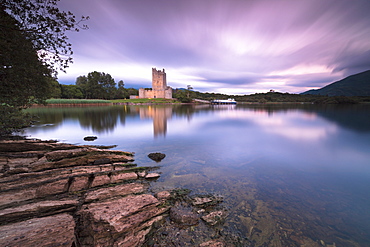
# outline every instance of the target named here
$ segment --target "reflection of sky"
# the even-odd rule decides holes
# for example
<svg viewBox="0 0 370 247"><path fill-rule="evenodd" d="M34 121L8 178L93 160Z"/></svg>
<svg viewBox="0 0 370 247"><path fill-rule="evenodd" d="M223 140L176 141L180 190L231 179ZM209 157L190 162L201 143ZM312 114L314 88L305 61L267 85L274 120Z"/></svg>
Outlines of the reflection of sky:
<svg viewBox="0 0 370 247"><path fill-rule="evenodd" d="M38 126L28 129L27 134L39 139L55 139L72 143L87 143L83 141L83 136L94 135L98 136L97 141L88 144L110 145L117 144L119 148L129 151L136 151L155 144L156 148L164 147L171 152L177 152L184 156L190 155L217 165L227 164L231 166L240 166L258 158L272 161L276 163L298 167L308 167L319 169L326 167L344 167L354 163L359 167L367 165L369 158L370 138L369 134L359 134L342 128L334 122L329 121L312 112L296 110L280 111L270 111L231 107L229 108L211 108L207 110L203 109L189 115L172 114L172 116L161 114L155 117L164 116L167 120L167 136L154 141L153 116L146 118L140 118L138 113L125 116L124 124L117 118L113 129L99 133L94 132L92 128L81 126L78 118L71 118L63 119L60 123L50 126Z"/></svg>
<svg viewBox="0 0 370 247"><path fill-rule="evenodd" d="M173 138L182 138L182 145L187 145L188 151L194 154L198 154L200 159L207 152L211 158L213 154L215 164L227 164L231 166L237 166L249 160L262 157L275 163L298 167L310 167L314 169L320 169L328 167L340 169L354 163L360 168L368 163L369 155L365 150L359 150L356 145L360 136L353 137L354 133L342 129L334 123L326 120L313 113L308 113L301 111L278 112L270 113L261 111L231 110L208 112L193 118L190 122L179 119L172 119L169 125L169 136ZM369 148L369 142L364 144ZM349 134L352 138L345 136ZM202 152L197 151L201 148Z"/></svg>
<svg viewBox="0 0 370 247"><path fill-rule="evenodd" d="M83 139L85 136L94 135L98 136L98 141L93 144L102 142L102 144L108 145L115 144L114 140L117 139L122 138L126 140L130 140L149 137L153 135L152 125L152 121L149 119L142 120L136 117L132 117L127 119L127 123L125 125L117 124L115 128L110 132L105 131L98 133L94 131L92 127L85 127L80 125L78 119L64 119L61 123L54 125L36 125L33 127L27 129L27 135L30 135L35 138L44 139L54 139L59 140L64 142L79 143L83 142Z"/></svg>
<svg viewBox="0 0 370 247"><path fill-rule="evenodd" d="M83 115L75 113L73 119L63 112L55 118L58 123L50 126L41 126L28 129L27 134L42 139L57 139L71 143L105 145L118 145L116 149L135 152L135 162L140 166L161 165L162 177L151 185L161 190L179 187L192 189L194 193L215 193L225 195L225 202L231 208L246 199L242 192L253 186L259 199L271 199L285 210L287 220L301 210L299 218L304 220L306 215L318 217L314 224L320 224L323 228L333 223L331 217L340 218L346 229L353 228L354 233L360 235L369 232L368 193L370 177L370 132L358 132L349 128L345 128L334 118L324 118L309 107L313 111L286 108L280 109L244 107L217 107L181 108L177 111L175 107L167 114L158 109L149 112L141 111L146 117L140 118L140 112L133 108L125 114L119 112L116 119L111 118L110 126L115 126L108 131L104 130L99 134L94 132L92 127L81 127ZM166 119L167 132L164 137L155 138L154 127L155 119L162 120L161 116ZM164 152L166 157L159 165L146 156L151 152ZM93 142L84 142L83 137L87 135L97 135L98 139ZM83 120L84 126L95 126L90 117ZM291 211L284 203L291 203L295 210ZM343 226L335 225L342 235ZM342 111L333 111L334 115ZM94 111L90 116L97 116Z"/></svg>
<svg viewBox="0 0 370 247"><path fill-rule="evenodd" d="M275 134L291 139L303 141L317 141L322 140L334 133L336 129L336 125L328 123L325 125L317 123L323 123L323 120L312 117L315 115L299 112L292 112L288 115L276 114L272 117L260 117L255 119L255 122L265 129L266 132Z"/></svg>
<svg viewBox="0 0 370 247"><path fill-rule="evenodd" d="M32 136L32 137L41 139L46 140L50 139L62 141L73 142L80 141L84 136L88 135L92 132L88 130L76 125L77 119L67 119L61 123L50 125L36 125L33 127L27 129L27 134ZM79 140L75 139L79 137Z"/></svg>
<svg viewBox="0 0 370 247"><path fill-rule="evenodd" d="M267 133L279 135L286 138L305 141L317 141L321 139L324 139L335 132L337 128L335 124L326 121L320 118L318 118L316 114L300 112L289 112L289 114L281 113L275 113L272 115L263 110L259 112L239 110L227 110L215 113L213 116L204 116L191 122L191 128L186 131L197 131L196 128L199 128L204 125L210 127L215 126L220 127L220 131L221 131L231 125L237 128L243 127L246 125L255 125L259 126L259 131ZM181 132L175 134L181 134L188 124L188 123L180 121L172 124L176 127L171 127L173 132ZM242 132L248 131L248 129L242 128Z"/></svg>

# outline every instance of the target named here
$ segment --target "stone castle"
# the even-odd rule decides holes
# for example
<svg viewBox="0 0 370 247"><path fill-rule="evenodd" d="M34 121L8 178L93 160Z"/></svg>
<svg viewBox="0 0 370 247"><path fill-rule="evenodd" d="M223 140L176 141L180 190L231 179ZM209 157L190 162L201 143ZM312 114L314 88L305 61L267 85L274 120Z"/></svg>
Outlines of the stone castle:
<svg viewBox="0 0 370 247"><path fill-rule="evenodd" d="M161 98L172 99L172 88L168 86L167 87L167 83L165 69L162 71L155 68L152 68L152 89L148 89L140 88L139 91L139 98Z"/></svg>

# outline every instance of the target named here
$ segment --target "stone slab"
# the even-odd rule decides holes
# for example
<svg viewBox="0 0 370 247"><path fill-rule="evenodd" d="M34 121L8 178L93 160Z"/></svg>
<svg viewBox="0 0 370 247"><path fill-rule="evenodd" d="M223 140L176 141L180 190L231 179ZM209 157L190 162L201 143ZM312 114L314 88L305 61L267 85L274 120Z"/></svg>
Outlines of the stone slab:
<svg viewBox="0 0 370 247"><path fill-rule="evenodd" d="M72 246L74 239L74 231L75 223L72 216L64 213L58 215L40 218L36 218L26 221L0 226L0 246L16 247L23 246L29 247L34 246L40 247L43 246Z"/></svg>

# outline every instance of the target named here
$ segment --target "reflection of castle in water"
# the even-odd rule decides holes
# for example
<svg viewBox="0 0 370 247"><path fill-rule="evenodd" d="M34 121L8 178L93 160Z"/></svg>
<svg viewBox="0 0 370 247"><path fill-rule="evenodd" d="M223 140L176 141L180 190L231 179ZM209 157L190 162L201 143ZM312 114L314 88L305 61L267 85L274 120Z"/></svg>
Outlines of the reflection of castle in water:
<svg viewBox="0 0 370 247"><path fill-rule="evenodd" d="M167 132L167 119L171 118L172 116L172 107L156 107L148 106L150 107L140 108L140 118L152 118L153 120L154 137L161 136L165 136Z"/></svg>

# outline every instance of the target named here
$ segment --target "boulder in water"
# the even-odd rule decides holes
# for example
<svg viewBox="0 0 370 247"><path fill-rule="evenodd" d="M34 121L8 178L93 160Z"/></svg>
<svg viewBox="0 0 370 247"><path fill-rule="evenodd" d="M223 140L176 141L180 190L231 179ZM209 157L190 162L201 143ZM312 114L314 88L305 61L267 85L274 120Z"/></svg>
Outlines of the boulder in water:
<svg viewBox="0 0 370 247"><path fill-rule="evenodd" d="M157 162L159 162L163 159L164 159L166 155L162 153L158 153L158 152L156 153L150 153L148 156L149 158Z"/></svg>

